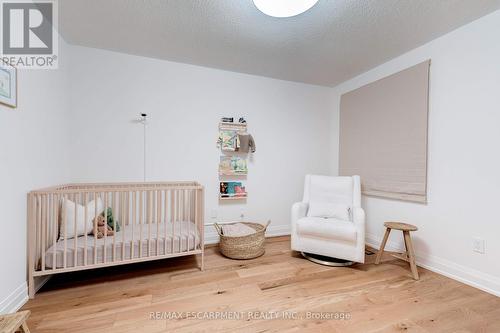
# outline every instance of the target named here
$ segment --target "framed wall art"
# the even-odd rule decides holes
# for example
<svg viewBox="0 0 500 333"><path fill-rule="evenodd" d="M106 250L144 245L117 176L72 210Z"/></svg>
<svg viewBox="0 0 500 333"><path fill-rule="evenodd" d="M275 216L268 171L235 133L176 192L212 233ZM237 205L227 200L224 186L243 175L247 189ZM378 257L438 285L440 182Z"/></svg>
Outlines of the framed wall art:
<svg viewBox="0 0 500 333"><path fill-rule="evenodd" d="M17 108L17 69L1 60L0 61L0 103L8 106L13 108Z"/></svg>

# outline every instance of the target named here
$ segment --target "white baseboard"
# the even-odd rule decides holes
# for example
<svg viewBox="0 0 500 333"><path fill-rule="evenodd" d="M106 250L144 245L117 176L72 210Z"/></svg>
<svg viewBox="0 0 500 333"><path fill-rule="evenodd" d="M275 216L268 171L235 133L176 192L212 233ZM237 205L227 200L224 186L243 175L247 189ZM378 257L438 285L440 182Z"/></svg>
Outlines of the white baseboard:
<svg viewBox="0 0 500 333"><path fill-rule="evenodd" d="M13 313L19 310L28 300L28 295L27 284L28 283L24 282L11 293L10 295L0 302L0 314L6 314Z"/></svg>
<svg viewBox="0 0 500 333"><path fill-rule="evenodd" d="M0 314L4 314L13 313L17 311L29 300L27 282L24 282L17 288L5 299L0 302ZM35 290L36 292L49 280L51 276L43 276L45 277L35 278Z"/></svg>
<svg viewBox="0 0 500 333"><path fill-rule="evenodd" d="M289 225L270 225L267 229L266 233L266 237L275 237L279 236L290 235L291 230ZM212 225L205 225L205 244L215 244L219 242L219 237L217 233Z"/></svg>
<svg viewBox="0 0 500 333"><path fill-rule="evenodd" d="M417 265L434 272L445 276L484 291L500 297L500 279L496 277L464 266L439 257L427 254L420 254L416 253L416 259ZM366 244L374 248L379 249L382 239L374 235L366 235ZM403 244L388 241L385 248L387 251L404 252Z"/></svg>

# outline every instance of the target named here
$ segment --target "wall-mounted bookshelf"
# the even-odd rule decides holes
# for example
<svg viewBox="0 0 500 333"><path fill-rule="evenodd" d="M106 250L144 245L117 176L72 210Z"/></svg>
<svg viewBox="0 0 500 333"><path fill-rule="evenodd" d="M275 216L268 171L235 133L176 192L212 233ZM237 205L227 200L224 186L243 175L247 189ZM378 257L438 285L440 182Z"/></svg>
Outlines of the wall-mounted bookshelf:
<svg viewBox="0 0 500 333"><path fill-rule="evenodd" d="M219 168L219 176L246 176L248 173L247 163L247 159L239 156L232 156L224 155L220 157Z"/></svg>
<svg viewBox="0 0 500 333"><path fill-rule="evenodd" d="M237 148L237 142L238 132L246 131L247 127L247 123L231 123L219 122L219 134L218 145L222 151L227 152L235 152Z"/></svg>
<svg viewBox="0 0 500 333"><path fill-rule="evenodd" d="M219 195L219 200L224 201L230 201L241 200L245 200L247 199L247 195L243 196L224 197L221 195Z"/></svg>
<svg viewBox="0 0 500 333"><path fill-rule="evenodd" d="M220 181L219 186L219 197L222 198L246 198L247 194L246 189L244 185L241 181Z"/></svg>
<svg viewBox="0 0 500 333"><path fill-rule="evenodd" d="M219 125L219 131L227 130L230 131L230 130L239 131L246 130L247 128L247 124L245 123L234 123L224 122L220 122Z"/></svg>
<svg viewBox="0 0 500 333"><path fill-rule="evenodd" d="M248 124L244 123L219 122L219 133L218 146L224 153L224 155L220 156L219 169L219 177L220 181L219 186L219 201L228 201L245 200L248 194L247 194L245 186L241 181L229 180L225 181L226 177L230 178L233 177L244 177L248 175L247 158L248 157L237 154L238 141L238 132L246 132Z"/></svg>
<svg viewBox="0 0 500 333"><path fill-rule="evenodd" d="M243 177L248 175L248 173L244 173L232 172L220 171L219 169L219 176L230 176L228 177L235 176L243 176Z"/></svg>

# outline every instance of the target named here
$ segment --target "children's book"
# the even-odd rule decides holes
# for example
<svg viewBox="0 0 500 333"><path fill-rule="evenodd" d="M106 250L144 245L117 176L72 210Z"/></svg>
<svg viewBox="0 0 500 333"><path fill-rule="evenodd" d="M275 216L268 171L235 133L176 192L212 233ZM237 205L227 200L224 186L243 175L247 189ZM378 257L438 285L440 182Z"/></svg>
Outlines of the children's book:
<svg viewBox="0 0 500 333"><path fill-rule="evenodd" d="M233 130L223 130L219 132L218 145L218 147L222 149L224 151L235 151L237 147L237 143L238 137L237 132Z"/></svg>
<svg viewBox="0 0 500 333"><path fill-rule="evenodd" d="M245 187L241 185L243 184L240 182L220 182L220 195L222 198L239 197L246 197L247 193Z"/></svg>
<svg viewBox="0 0 500 333"><path fill-rule="evenodd" d="M247 160L244 158L233 156L221 156L220 159L219 170L219 174L224 175L245 175L248 173L247 164Z"/></svg>

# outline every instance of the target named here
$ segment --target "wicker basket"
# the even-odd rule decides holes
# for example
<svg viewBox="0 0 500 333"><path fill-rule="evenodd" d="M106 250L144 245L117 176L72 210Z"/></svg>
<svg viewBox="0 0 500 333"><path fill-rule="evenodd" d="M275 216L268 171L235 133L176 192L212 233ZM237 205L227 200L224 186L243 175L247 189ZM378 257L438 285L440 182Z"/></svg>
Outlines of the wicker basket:
<svg viewBox="0 0 500 333"><path fill-rule="evenodd" d="M265 250L264 244L265 242L265 232L270 222L269 221L264 225L258 223L244 222L238 222L246 225L256 230L256 233L250 235L233 237L235 236L223 236L221 227L216 222L214 225L220 237L219 247L222 254L228 258L237 259L250 259L258 257L264 254Z"/></svg>

